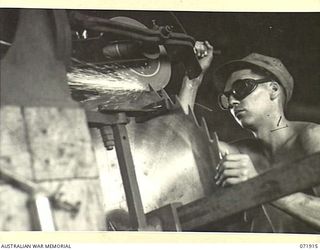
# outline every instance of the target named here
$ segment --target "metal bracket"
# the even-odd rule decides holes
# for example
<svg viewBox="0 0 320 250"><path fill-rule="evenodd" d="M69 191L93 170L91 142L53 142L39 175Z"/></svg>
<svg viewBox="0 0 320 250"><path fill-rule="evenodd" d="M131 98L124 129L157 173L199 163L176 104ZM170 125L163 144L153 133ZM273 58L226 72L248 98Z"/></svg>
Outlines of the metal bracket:
<svg viewBox="0 0 320 250"><path fill-rule="evenodd" d="M151 225L152 229L156 231L178 231L176 232L182 231L181 226L178 215L177 210L178 207L182 206L182 203L172 203L152 211L146 214L147 218L148 224Z"/></svg>

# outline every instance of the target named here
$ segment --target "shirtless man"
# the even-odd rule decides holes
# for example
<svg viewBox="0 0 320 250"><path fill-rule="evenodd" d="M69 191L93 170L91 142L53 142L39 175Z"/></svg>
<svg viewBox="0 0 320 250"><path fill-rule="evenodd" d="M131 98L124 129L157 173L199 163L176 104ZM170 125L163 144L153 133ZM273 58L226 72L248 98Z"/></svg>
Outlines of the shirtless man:
<svg viewBox="0 0 320 250"><path fill-rule="evenodd" d="M216 184L223 187L240 183L256 176L270 168L282 165L290 166L289 163L305 157L316 152L320 152L320 125L309 122L290 121L286 119L284 110L291 97L293 88L293 79L283 64L278 59L254 53L242 59L230 62L217 69L214 73L215 84L221 92L219 100L220 106L224 109L229 110L236 121L244 128L252 132L255 138L242 140L232 144L220 142L220 150L223 156L217 168ZM255 232L275 232L320 233L320 186L312 189L293 194L259 207L248 212L250 218L250 231ZM179 97L184 110L188 112L188 105L193 108L198 88L204 75L210 66L213 56L213 47L207 42L197 42L196 49L203 72L198 78L190 80L185 76Z"/></svg>

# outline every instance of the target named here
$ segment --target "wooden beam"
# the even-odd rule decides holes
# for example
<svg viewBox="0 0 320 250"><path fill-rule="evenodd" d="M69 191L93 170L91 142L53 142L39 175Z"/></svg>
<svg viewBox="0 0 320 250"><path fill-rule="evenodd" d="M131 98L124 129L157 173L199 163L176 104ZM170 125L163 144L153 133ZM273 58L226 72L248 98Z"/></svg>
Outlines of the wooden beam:
<svg viewBox="0 0 320 250"><path fill-rule="evenodd" d="M320 184L320 153L316 153L300 161L293 163L289 166L275 168L245 182L226 188L217 189L210 197L203 198L178 208L177 209L181 225L183 231L188 231L208 225L221 220L258 205L272 201L282 197Z"/></svg>

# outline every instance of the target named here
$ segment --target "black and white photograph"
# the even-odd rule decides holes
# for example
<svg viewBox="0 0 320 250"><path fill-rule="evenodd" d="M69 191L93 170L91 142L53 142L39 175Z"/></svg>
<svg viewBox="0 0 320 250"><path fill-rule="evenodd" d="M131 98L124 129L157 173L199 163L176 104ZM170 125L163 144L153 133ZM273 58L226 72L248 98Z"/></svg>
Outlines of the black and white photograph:
<svg viewBox="0 0 320 250"><path fill-rule="evenodd" d="M68 231L175 232L320 234L320 12L266 12L86 9L0 8L0 81L1 85L0 130L0 231Z"/></svg>

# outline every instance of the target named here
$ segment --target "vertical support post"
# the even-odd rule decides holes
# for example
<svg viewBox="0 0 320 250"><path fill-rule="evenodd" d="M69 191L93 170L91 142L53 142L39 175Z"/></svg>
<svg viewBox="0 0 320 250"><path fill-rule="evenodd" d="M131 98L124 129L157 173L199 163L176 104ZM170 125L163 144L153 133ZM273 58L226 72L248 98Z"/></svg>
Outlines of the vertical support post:
<svg viewBox="0 0 320 250"><path fill-rule="evenodd" d="M145 216L138 184L134 165L130 147L128 135L125 123L120 122L112 125L114 136L115 146L118 160L125 193L130 218L130 222L133 229L142 230L146 228L147 224ZM126 120L126 113L120 113L116 115L118 115L119 121Z"/></svg>
<svg viewBox="0 0 320 250"><path fill-rule="evenodd" d="M47 196L40 193L36 193L31 196L31 197L28 203L31 215L33 230L40 231L55 231L55 227L52 212L49 199Z"/></svg>

